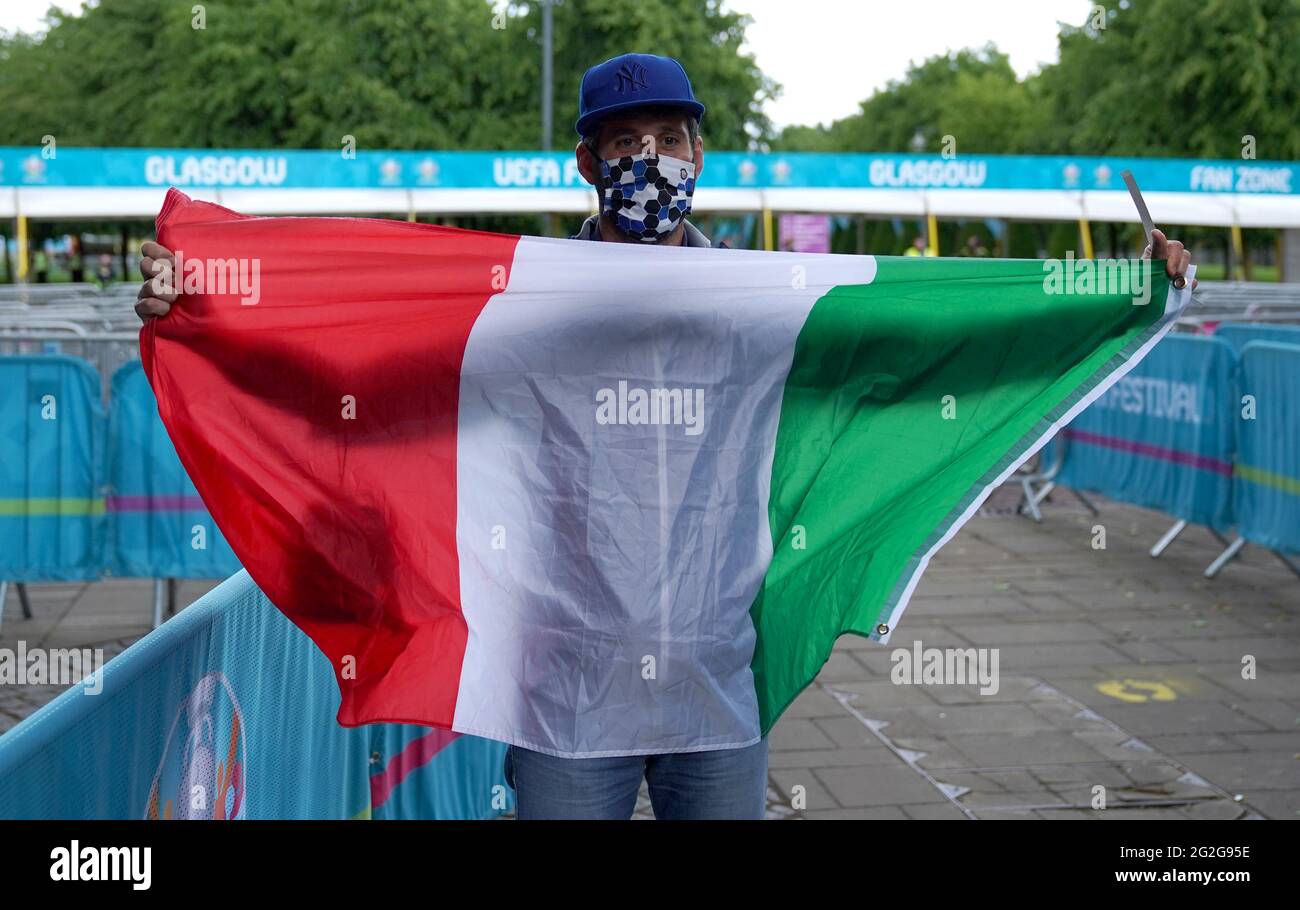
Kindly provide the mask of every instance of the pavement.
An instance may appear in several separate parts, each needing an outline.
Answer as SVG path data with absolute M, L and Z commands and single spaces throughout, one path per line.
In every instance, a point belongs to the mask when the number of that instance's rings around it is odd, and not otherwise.
M 1172 522 L 1165 515 L 1099 499 L 1095 517 L 1067 492 L 1057 491 L 1041 525 L 1015 513 L 1016 494 L 1005 488 L 936 556 L 888 646 L 845 635 L 816 681 L 795 701 L 770 734 L 769 817 L 781 819 L 1300 818 L 1300 580 L 1269 552 L 1250 546 L 1213 581 L 1200 574 L 1222 547 L 1205 529 L 1189 527 L 1158 560 L 1146 552 Z M 84 585 L 32 585 L 33 620 L 22 620 L 15 593 L 9 594 L 0 646 L 105 647 L 108 658 L 148 631 L 152 606 L 150 582 L 116 580 Z M 896 649 L 912 650 L 918 640 L 924 649 L 971 649 L 998 660 L 997 691 L 982 693 L 978 684 L 896 684 L 891 677 Z M 2 686 L 0 690 L 0 733 L 56 695 L 58 687 Z M 215 584 L 186 582 L 177 602 L 189 603 Z M 635 817 L 653 817 L 644 791 Z M 1098 526 L 1105 528 L 1105 549 L 1095 548 Z

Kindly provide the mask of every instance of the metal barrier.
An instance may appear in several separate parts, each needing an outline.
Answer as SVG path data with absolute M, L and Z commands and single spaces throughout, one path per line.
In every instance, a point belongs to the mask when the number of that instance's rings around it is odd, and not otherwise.
M 139 360 L 124 364 L 112 377 L 110 398 L 107 514 L 109 521 L 107 569 L 112 575 L 155 579 L 154 625 L 160 624 L 164 578 L 168 584 L 168 600 L 174 612 L 174 578 L 225 578 L 241 569 L 238 560 L 213 521 L 178 458 L 157 411 L 155 399 Z
M 1051 468 L 1025 481 L 1026 512 L 1036 507 L 1053 484 L 1101 492 L 1116 500 L 1164 511 L 1178 519 L 1150 551 L 1158 557 L 1190 522 L 1204 525 L 1226 548 L 1203 572 L 1213 577 L 1250 542 L 1268 549 L 1299 576 L 1300 567 L 1290 554 L 1300 553 L 1300 358 L 1300 346 L 1253 340 L 1242 345 L 1240 358 L 1224 337 L 1170 335 L 1131 373 L 1057 436 L 1046 459 Z M 1245 326 L 1234 338 L 1280 327 Z M 1237 535 L 1230 543 L 1222 534 L 1235 526 Z M 1030 480 L 1044 484 L 1035 490 Z
M 0 478 L 0 580 L 20 582 L 86 580 L 99 577 L 104 528 L 104 503 L 101 486 L 104 474 L 103 449 L 105 415 L 98 378 L 90 365 L 76 358 L 55 355 L 0 357 L 0 462 L 6 466 Z
M 1224 322 L 1215 327 L 1214 336 L 1232 345 L 1239 353 L 1245 345 L 1253 341 L 1268 341 L 1286 344 L 1300 344 L 1300 325 L 1269 323 L 1271 324 Z
M 409 724 L 381 724 L 345 729 L 335 719 L 340 700 L 334 669 L 307 637 L 269 603 L 243 571 L 99 668 L 92 655 L 77 662 L 87 677 L 0 737 L 0 817 L 14 819 L 482 819 L 507 812 L 514 802 L 503 776 L 505 744 Z
M 32 618 L 26 584 L 38 581 L 90 581 L 107 574 L 154 579 L 153 625 L 161 624 L 164 602 L 175 613 L 176 578 L 224 578 L 239 570 L 238 561 L 207 512 L 179 462 L 157 414 L 153 396 L 138 360 L 136 334 L 28 332 L 20 336 L 0 337 L 0 455 L 5 468 L 0 480 L 0 623 L 9 584 L 14 581 L 24 617 Z M 46 349 L 54 343 L 64 352 L 85 354 L 103 374 L 110 373 L 108 406 L 95 370 L 83 359 Z M 37 344 L 46 350 L 26 354 Z
M 106 396 L 113 375 L 122 365 L 139 358 L 138 332 L 86 332 L 79 334 L 68 332 L 35 329 L 6 332 L 0 322 L 0 356 L 62 354 L 87 362 L 97 370 Z
M 1269 322 L 1300 322 L 1300 283 L 1226 282 L 1207 282 L 1199 283 L 1194 295 L 1195 306 L 1185 321 L 1195 324 L 1246 320 Z
M 1249 542 L 1270 549 L 1299 576 L 1300 567 L 1287 553 L 1300 554 L 1300 439 L 1300 346 L 1256 341 L 1245 344 L 1241 351 L 1241 418 L 1238 422 L 1237 457 L 1234 473 L 1235 508 L 1239 535 L 1206 570 L 1206 577 L 1212 577 Z

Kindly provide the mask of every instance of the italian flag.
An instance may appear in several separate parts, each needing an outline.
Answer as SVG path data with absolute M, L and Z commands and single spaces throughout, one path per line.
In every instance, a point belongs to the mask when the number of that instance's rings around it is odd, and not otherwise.
M 1156 344 L 1189 294 L 1169 289 L 1160 263 L 1147 272 L 1146 303 L 1128 289 L 1049 274 L 1041 261 L 815 255 L 614 244 L 502 235 L 382 219 L 248 217 L 170 190 L 156 223 L 160 243 L 181 255 L 178 305 L 141 331 L 142 356 L 165 425 L 204 502 L 256 584 L 331 660 L 341 689 L 340 724 L 409 721 L 482 736 L 561 756 L 586 757 L 736 748 L 757 741 L 819 671 L 841 633 L 887 642 L 930 559 L 999 483 Z M 275 655 L 253 655 L 273 674 Z

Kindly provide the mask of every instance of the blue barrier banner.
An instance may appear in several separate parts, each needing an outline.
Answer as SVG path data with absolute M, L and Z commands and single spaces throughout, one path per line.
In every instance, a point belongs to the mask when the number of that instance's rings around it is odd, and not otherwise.
M 103 187 L 444 188 L 453 189 L 586 187 L 572 152 L 514 151 L 358 151 L 346 158 L 339 150 L 96 148 L 59 146 L 53 156 L 40 147 L 0 147 L 0 186 Z M 939 155 L 709 152 L 709 186 L 730 188 L 835 187 L 918 189 L 1125 190 L 1119 173 L 1131 169 L 1144 191 L 1300 195 L 1300 165 L 1295 162 L 1059 156 L 964 155 L 948 159 Z
M 1244 346 L 1253 341 L 1266 341 L 1285 344 L 1300 344 L 1300 326 L 1263 323 L 1247 323 L 1226 322 L 1218 324 L 1213 335 L 1226 341 L 1239 353 Z
M 225 578 L 240 569 L 238 560 L 212 520 L 178 458 L 157 411 L 155 397 L 138 359 L 123 365 L 111 379 L 109 431 L 109 494 L 105 502 L 110 527 L 108 571 L 117 576 L 163 578 Z
M 1069 447 L 1058 482 L 1078 489 L 1095 491 L 1122 502 L 1161 510 L 1187 521 L 1226 531 L 1232 524 L 1232 459 L 1236 413 L 1233 376 L 1237 357 L 1226 341 L 1206 336 L 1168 335 L 1151 354 L 1059 434 Z
M 240 572 L 88 677 L 0 737 L 0 819 L 190 819 L 488 818 L 513 807 L 513 793 L 504 785 L 504 744 L 417 726 L 388 724 L 343 729 L 335 721 L 340 696 L 326 657 L 264 597 L 244 572 Z
M 1241 349 L 1241 417 L 1239 424 L 1235 490 L 1238 531 L 1247 541 L 1276 550 L 1300 554 L 1300 444 L 1300 346 L 1251 341 Z
M 102 496 L 104 419 L 99 377 L 89 364 L 79 359 L 58 355 L 0 356 L 0 484 L 0 581 L 63 581 L 93 579 L 99 575 L 103 548 L 105 502 Z

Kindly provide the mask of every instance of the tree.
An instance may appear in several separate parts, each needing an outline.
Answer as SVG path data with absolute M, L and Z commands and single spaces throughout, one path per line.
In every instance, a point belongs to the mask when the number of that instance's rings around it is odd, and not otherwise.
M 825 127 L 789 127 L 773 144 L 782 150 L 911 152 L 913 136 L 922 135 L 921 150 L 939 151 L 942 135 L 954 135 L 958 152 L 1240 158 L 1246 137 L 1254 137 L 1256 156 L 1276 160 L 1300 159 L 1300 26 L 1300 2 L 1290 0 L 1123 0 L 1108 9 L 1104 27 L 1095 27 L 1091 17 L 1081 26 L 1061 26 L 1058 62 L 1021 81 L 1016 78 L 1005 56 L 991 46 L 932 57 L 862 102 L 860 112 Z
M 214 0 L 204 2 L 204 27 L 197 29 L 190 4 L 159 0 L 102 0 L 74 15 L 51 10 L 49 31 L 36 39 L 20 35 L 0 38 L 0 144 L 33 145 L 48 133 L 67 145 L 339 148 L 344 135 L 355 135 L 359 148 L 505 149 L 538 147 L 540 140 L 540 3 L 530 0 L 499 9 L 487 0 Z M 776 88 L 740 48 L 748 18 L 722 10 L 718 0 L 682 4 L 671 0 L 557 0 L 555 7 L 555 135 L 557 148 L 569 146 L 581 73 L 592 64 L 629 49 L 665 53 L 681 58 L 709 110 L 704 125 L 711 146 L 737 149 L 767 138 L 772 129 L 760 106 Z
M 1110 12 L 1105 28 L 1065 27 L 1061 31 L 1059 60 L 1031 81 L 1042 122 L 1041 152 L 1236 158 L 1242 155 L 1243 136 L 1255 136 L 1258 157 L 1285 160 L 1300 157 L 1300 52 L 1300 4 L 1293 0 L 1204 0 L 1191 4 L 1174 0 L 1126 0 Z
M 1030 100 L 1025 85 L 1018 81 L 1006 55 L 989 45 L 976 50 L 963 50 L 930 58 L 861 103 L 859 112 L 825 127 L 791 127 L 784 130 L 772 146 L 783 150 L 824 151 L 938 152 L 942 149 L 944 136 L 954 136 L 958 152 L 1010 152 L 1023 142 L 1018 129 L 1028 119 Z

